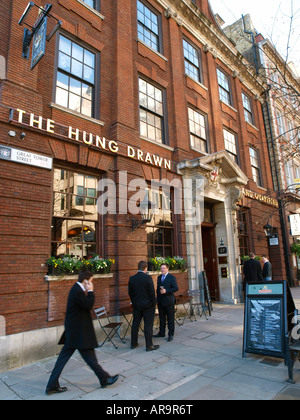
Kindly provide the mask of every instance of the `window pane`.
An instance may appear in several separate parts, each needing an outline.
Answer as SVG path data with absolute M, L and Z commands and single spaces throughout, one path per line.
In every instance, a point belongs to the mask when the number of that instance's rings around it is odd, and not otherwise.
M 71 54 L 71 48 L 72 42 L 68 39 L 61 35 L 60 38 L 59 46 L 59 50 L 70 56 Z
M 68 92 L 64 90 L 60 89 L 62 88 L 57 87 L 56 92 L 56 102 L 57 104 L 67 108 L 68 106 Z
M 59 60 L 58 64 L 59 68 L 66 71 L 66 72 L 70 72 L 71 66 L 71 57 L 66 55 L 67 54 L 60 53 L 59 56 Z

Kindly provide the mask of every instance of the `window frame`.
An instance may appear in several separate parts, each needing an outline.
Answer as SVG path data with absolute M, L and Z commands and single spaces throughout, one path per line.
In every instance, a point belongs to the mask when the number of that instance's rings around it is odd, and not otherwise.
M 244 111 L 245 121 L 253 125 L 254 125 L 255 121 L 254 120 L 253 109 L 253 105 L 252 100 L 249 95 L 245 94 L 247 93 L 242 92 L 242 99 L 243 107 Z M 249 105 L 249 108 L 251 109 L 249 109 L 244 105 Z
M 217 78 L 219 94 L 220 101 L 230 106 L 233 106 L 232 92 L 231 83 L 231 79 L 229 75 L 222 69 L 218 67 L 217 68 Z M 226 79 L 228 83 L 228 90 L 220 84 L 219 73 L 221 73 Z M 228 100 L 225 99 L 221 93 L 226 92 L 226 97 L 228 97 Z
M 55 71 L 55 76 L 53 82 L 53 103 L 59 106 L 61 106 L 72 112 L 75 112 L 87 118 L 100 119 L 100 53 L 82 41 L 78 42 L 78 39 L 71 35 L 61 31 L 58 35 L 56 41 L 56 48 Z M 67 71 L 62 69 L 59 67 L 60 41 L 60 36 L 62 36 L 71 42 L 77 45 L 90 53 L 94 54 L 94 83 L 92 84 Z M 67 107 L 58 103 L 57 100 L 58 74 L 60 73 L 63 75 L 86 84 L 93 87 L 92 101 L 91 108 L 91 117 L 87 114 L 74 110 L 68 106 Z M 68 85 L 68 98 L 71 91 L 69 89 L 70 85 Z M 69 99 L 68 102 L 69 105 Z
M 238 142 L 237 133 L 235 133 L 230 130 L 226 127 L 223 127 L 223 133 L 224 145 L 225 149 L 230 156 L 235 156 L 234 162 L 238 165 L 240 164 L 239 153 Z M 233 153 L 230 149 L 226 147 L 226 143 L 225 132 L 226 132 L 233 136 L 235 140 L 235 144 L 236 154 Z M 233 144 L 231 141 L 230 144 Z
M 54 246 L 63 245 L 65 248 L 67 256 L 70 245 L 81 245 L 81 254 L 80 258 L 84 258 L 96 254 L 103 253 L 102 238 L 101 232 L 102 228 L 102 220 L 97 210 L 98 189 L 96 187 L 95 194 L 93 197 L 87 194 L 79 194 L 78 185 L 76 191 L 74 191 L 75 184 L 72 187 L 70 181 L 73 174 L 78 176 L 82 176 L 84 180 L 84 184 L 83 188 L 86 190 L 89 188 L 85 188 L 86 179 L 93 178 L 97 186 L 101 176 L 91 173 L 85 173 L 79 170 L 66 166 L 56 165 L 53 172 L 53 189 L 52 193 L 53 199 L 52 204 L 51 223 L 51 234 L 50 241 L 51 255 L 55 256 L 53 251 Z M 95 218 L 76 215 L 72 216 L 68 213 L 67 215 L 58 215 L 59 211 L 64 211 L 61 207 L 63 202 L 72 203 L 71 208 L 73 209 L 72 205 L 81 207 L 81 204 L 78 200 L 84 199 L 83 205 L 84 211 L 88 205 L 87 200 L 95 200 L 94 205 L 96 210 L 95 214 Z M 55 173 L 60 171 L 62 177 L 62 172 L 70 174 L 65 178 L 60 178 L 61 181 L 67 180 L 67 186 L 64 191 L 64 192 L 56 190 L 55 179 Z M 65 228 L 66 238 L 59 240 L 56 236 L 55 231 L 52 230 L 57 222 L 60 223 L 66 223 Z M 95 236 L 95 240 L 90 242 L 84 240 L 84 229 L 86 223 L 86 227 L 92 224 L 96 227 L 94 231 Z M 78 229 L 81 225 L 81 241 L 71 241 L 68 235 L 69 231 Z M 92 245 L 96 251 L 84 256 L 84 245 Z M 61 201 L 58 201 L 58 213 L 55 212 L 55 204 L 57 199 Z M 73 222 L 75 224 L 69 230 L 69 224 Z
M 80 0 L 84 3 L 89 7 L 99 12 L 100 12 L 100 0 L 92 0 L 92 1 L 94 5 L 92 6 L 90 6 L 87 2 L 87 0 Z
M 167 125 L 166 116 L 167 112 L 166 105 L 166 91 L 155 83 L 146 78 L 139 74 L 138 81 L 138 90 L 139 112 L 139 121 L 140 137 L 155 143 L 159 145 L 168 145 L 167 132 Z M 150 109 L 141 104 L 140 93 L 144 94 L 140 89 L 140 81 L 142 81 L 156 89 L 160 90 L 162 95 L 162 115 Z M 145 111 L 146 113 L 154 116 L 154 118 L 161 118 L 161 129 L 162 141 L 160 142 L 155 139 L 151 138 L 152 137 L 142 135 L 141 124 L 143 122 L 141 118 L 141 110 Z M 148 122 L 146 122 L 147 126 L 151 126 Z M 147 128 L 147 134 L 149 133 Z
M 260 157 L 259 151 L 255 148 L 256 147 L 251 146 L 249 148 L 250 159 L 252 174 L 253 181 L 255 182 L 257 186 L 262 187 L 263 187 L 261 166 Z M 255 154 L 255 156 L 252 156 L 251 152 L 252 150 Z M 257 163 L 257 165 L 254 165 L 254 158 Z M 257 178 L 258 180 L 260 182 L 257 182 Z
M 200 48 L 196 47 L 191 41 L 184 37 L 183 38 L 183 44 L 182 42 L 183 47 L 184 67 L 185 71 L 185 75 L 186 75 L 197 82 L 198 83 L 202 84 L 203 83 L 202 64 L 202 57 Z M 197 66 L 191 61 L 189 59 L 185 54 L 186 48 L 185 50 L 184 44 L 185 42 L 192 48 L 195 50 L 197 56 L 198 62 L 198 66 Z M 186 64 L 187 62 L 193 67 L 197 69 L 197 74 L 198 78 L 195 79 L 191 74 L 187 72 Z
M 199 110 L 189 105 L 188 108 L 188 119 L 189 125 L 190 143 L 190 147 L 194 150 L 200 153 L 208 154 L 210 152 L 209 141 L 209 137 L 208 116 Z M 190 110 L 195 113 L 199 114 L 203 119 L 204 121 L 205 139 L 200 136 L 199 136 L 191 131 L 191 127 Z M 201 150 L 195 146 L 192 145 L 192 136 L 198 138 L 201 142 L 205 142 L 206 147 L 205 151 Z
M 162 29 L 162 25 L 161 14 L 149 4 L 145 1 L 141 0 L 137 0 L 136 2 L 137 14 L 136 12 L 137 30 L 137 39 L 158 53 L 163 55 Z M 157 20 L 158 33 L 156 34 L 151 30 L 144 23 L 139 20 L 139 10 L 138 3 L 141 3 L 145 8 L 149 10 L 149 12 L 156 16 Z M 143 26 L 143 30 L 145 28 L 151 33 L 149 34 L 154 34 L 157 38 L 157 48 L 155 48 L 144 39 L 140 38 L 139 33 L 139 25 Z
M 170 196 L 165 194 L 162 188 L 152 190 L 149 187 L 148 192 L 148 198 L 150 196 L 150 201 L 156 204 L 155 213 L 151 222 L 146 225 L 147 242 L 147 252 L 148 258 L 154 258 L 159 256 L 164 257 L 173 257 L 177 251 L 175 238 L 176 236 L 176 221 L 175 223 L 176 216 L 173 211 L 174 207 L 174 192 L 172 187 L 170 191 Z M 163 200 L 166 199 L 169 201 L 169 207 L 170 211 L 169 213 L 171 221 L 171 225 L 167 225 L 168 222 L 166 220 L 168 216 L 165 214 L 166 210 L 163 205 Z M 171 241 L 171 245 L 166 244 L 166 234 L 170 235 Z M 155 237 L 156 234 L 161 235 L 162 242 L 156 242 Z M 156 248 L 162 248 L 163 252 L 163 255 L 156 254 Z M 166 255 L 166 249 L 171 251 L 170 255 Z M 152 242 L 148 240 L 152 235 Z M 159 223 L 156 222 L 159 218 Z M 157 197 L 159 201 L 157 204 Z M 158 212 L 161 211 L 161 214 Z

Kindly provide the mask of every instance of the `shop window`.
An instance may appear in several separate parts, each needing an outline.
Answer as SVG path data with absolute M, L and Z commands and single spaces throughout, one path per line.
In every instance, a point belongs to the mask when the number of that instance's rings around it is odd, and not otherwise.
M 95 54 L 64 36 L 60 34 L 59 43 L 58 64 L 56 86 L 56 104 L 85 115 L 89 117 L 94 117 L 95 78 L 95 71 L 96 59 Z
M 140 131 L 141 137 L 154 141 L 158 143 L 165 143 L 164 134 L 164 116 L 163 95 L 163 91 L 150 83 L 140 78 L 139 81 L 139 95 L 140 117 Z
M 97 178 L 81 174 L 66 170 L 54 169 L 54 176 L 53 203 L 53 214 L 51 230 L 51 238 L 52 256 L 59 257 L 66 255 L 76 256 L 80 258 L 87 258 L 97 253 L 97 238 L 98 224 L 97 201 Z
M 142 2 L 138 0 L 137 3 L 137 8 L 138 30 L 138 38 L 146 44 L 157 52 L 161 52 L 160 43 L 160 33 L 159 16 Z
M 207 118 L 202 114 L 196 111 L 189 107 L 188 111 L 189 117 L 190 139 L 190 143 L 192 148 L 200 152 L 204 153 L 208 153 L 207 138 Z
M 200 61 L 200 51 L 198 50 L 193 46 L 185 40 L 183 40 L 184 59 L 185 63 L 185 73 L 193 79 L 197 81 L 197 82 L 201 82 Z
M 217 75 L 218 79 L 219 89 L 220 100 L 225 103 L 229 105 L 232 105 L 231 95 L 230 86 L 230 80 L 229 76 L 219 69 L 217 69 Z
M 170 257 L 174 256 L 174 245 L 173 240 L 174 234 L 172 204 L 170 195 L 163 191 L 155 190 L 150 190 L 150 199 L 155 205 L 155 214 L 151 223 L 147 225 L 146 230 L 147 235 L 148 253 L 148 258 L 161 257 Z

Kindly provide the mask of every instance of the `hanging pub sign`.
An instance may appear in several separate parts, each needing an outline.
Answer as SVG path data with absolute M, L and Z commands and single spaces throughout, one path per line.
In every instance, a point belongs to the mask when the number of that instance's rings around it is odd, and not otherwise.
M 24 59 L 29 59 L 30 47 L 31 42 L 33 41 L 32 53 L 31 70 L 35 68 L 35 67 L 44 55 L 45 51 L 46 41 L 49 42 L 61 26 L 62 22 L 57 19 L 57 18 L 50 14 L 52 8 L 52 4 L 47 4 L 43 7 L 38 6 L 32 1 L 30 1 L 24 11 L 19 21 L 19 26 L 24 24 L 29 27 L 24 29 L 23 44 L 22 55 Z M 33 8 L 38 8 L 38 15 L 36 20 L 33 26 L 29 25 L 26 21 L 30 14 Z M 57 22 L 47 37 L 47 17 L 54 19 Z
M 45 53 L 46 40 L 47 28 L 47 17 L 45 17 L 42 22 L 37 31 L 34 33 L 33 37 L 32 56 L 31 69 L 33 69 L 38 63 L 44 55 Z

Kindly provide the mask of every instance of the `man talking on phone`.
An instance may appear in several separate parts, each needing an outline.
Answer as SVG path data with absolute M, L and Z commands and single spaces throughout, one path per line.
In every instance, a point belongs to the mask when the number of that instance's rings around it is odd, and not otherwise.
M 94 372 L 98 378 L 102 388 L 112 385 L 118 380 L 119 376 L 111 376 L 106 372 L 102 368 L 98 363 L 95 351 L 98 345 L 90 311 L 93 307 L 95 302 L 93 279 L 93 273 L 88 271 L 79 273 L 78 281 L 71 289 L 68 299 L 65 323 L 65 332 L 59 344 L 64 344 L 48 383 L 46 390 L 47 395 L 66 392 L 68 389 L 59 385 L 59 378 L 65 366 L 76 350 L 78 350 L 83 359 Z

